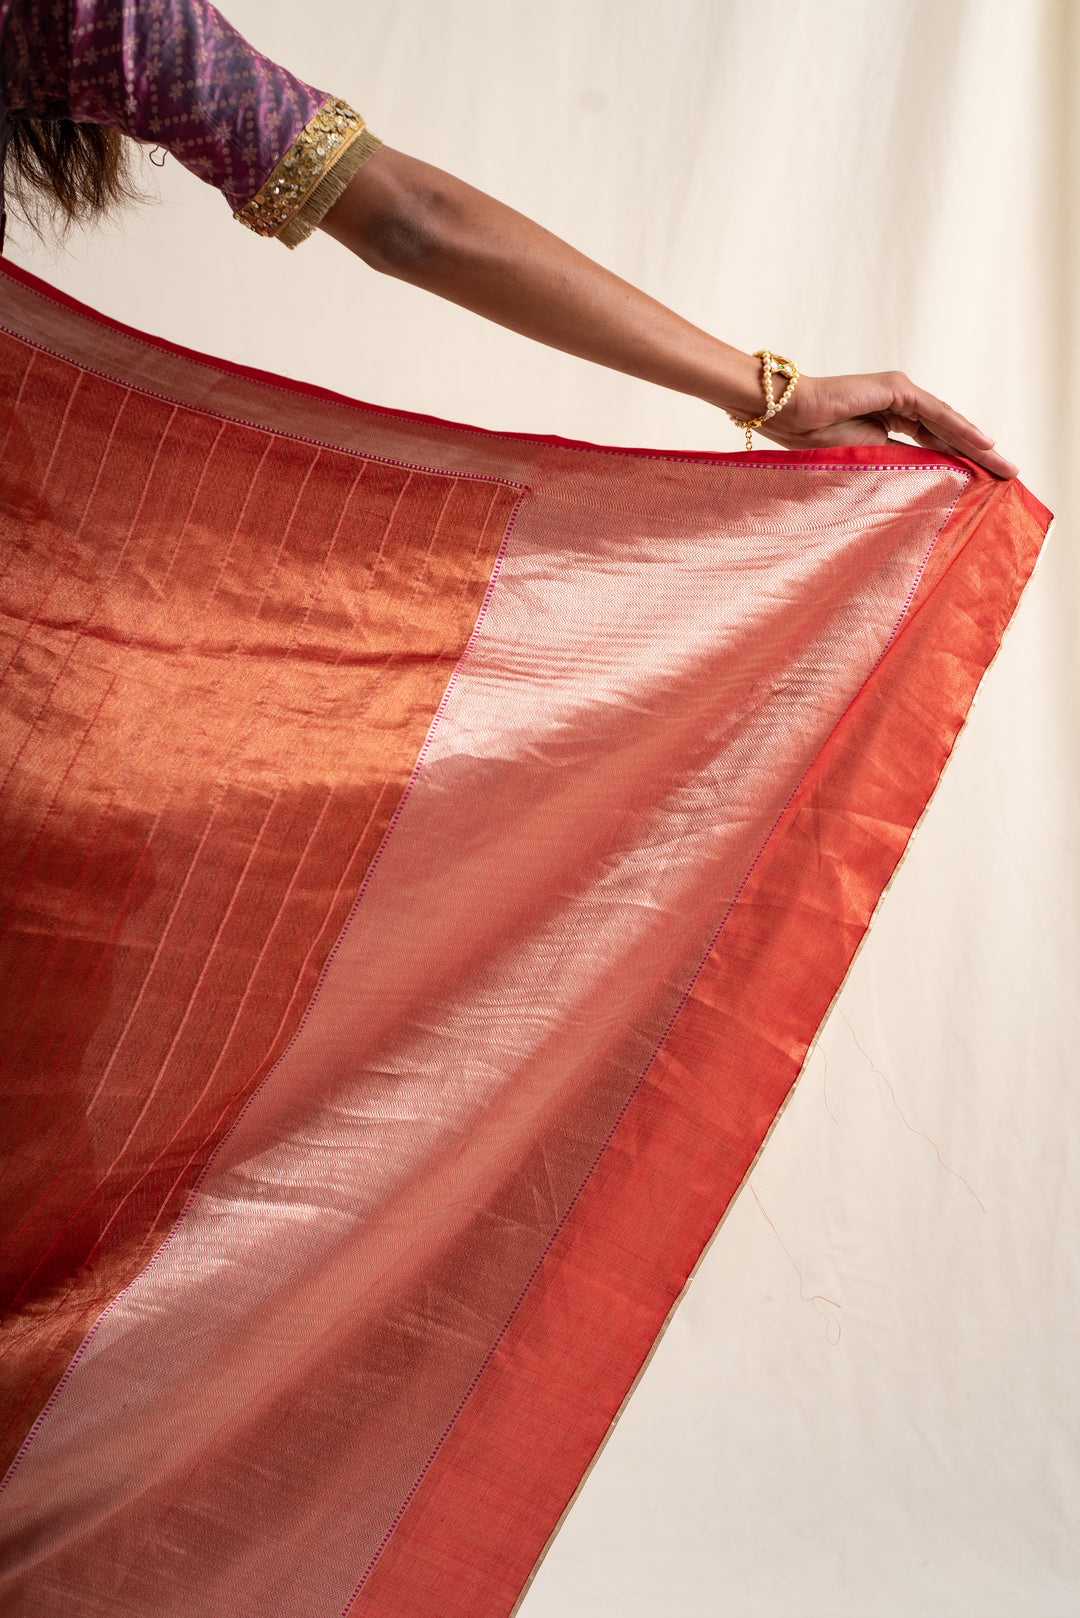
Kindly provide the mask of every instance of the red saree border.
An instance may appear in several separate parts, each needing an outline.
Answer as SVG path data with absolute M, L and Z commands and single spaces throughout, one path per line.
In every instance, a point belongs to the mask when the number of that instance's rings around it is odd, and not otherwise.
M 699 977 L 592 1175 L 583 1187 L 491 1356 L 346 1609 L 350 1618 L 428 1618 L 503 1618 L 514 1609 L 650 1355 L 682 1291 L 779 1116 L 950 755 L 979 686 L 1034 566 L 1050 514 L 1019 484 L 1003 485 L 974 468 L 915 595 L 907 620 L 809 771 L 755 865 Z

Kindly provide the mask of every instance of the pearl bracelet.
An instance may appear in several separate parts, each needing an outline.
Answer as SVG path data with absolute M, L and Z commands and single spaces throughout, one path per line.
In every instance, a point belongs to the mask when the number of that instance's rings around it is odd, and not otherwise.
M 777 355 L 766 349 L 756 351 L 754 356 L 762 360 L 762 382 L 766 405 L 765 411 L 754 419 L 742 419 L 727 411 L 729 419 L 740 428 L 745 430 L 747 451 L 752 451 L 752 430 L 759 428 L 782 410 L 794 393 L 800 374 L 793 361 Z M 789 379 L 786 388 L 778 401 L 774 400 L 773 373 L 781 374 Z

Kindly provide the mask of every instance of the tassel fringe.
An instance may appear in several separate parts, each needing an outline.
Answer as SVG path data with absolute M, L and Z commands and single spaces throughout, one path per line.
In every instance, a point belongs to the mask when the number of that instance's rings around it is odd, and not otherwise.
M 382 141 L 365 127 L 358 133 L 292 216 L 277 234 L 277 239 L 292 249 L 308 238 L 321 222 L 325 215 L 338 199 L 353 176 L 382 145 Z

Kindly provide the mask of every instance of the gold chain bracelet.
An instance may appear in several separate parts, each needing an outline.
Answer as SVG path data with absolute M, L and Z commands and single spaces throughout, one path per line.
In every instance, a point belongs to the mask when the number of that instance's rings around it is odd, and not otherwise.
M 762 383 L 766 406 L 765 411 L 753 419 L 742 419 L 727 411 L 729 418 L 735 425 L 745 430 L 747 451 L 752 451 L 752 430 L 760 427 L 781 411 L 791 398 L 798 382 L 800 373 L 794 362 L 765 349 L 756 351 L 754 356 L 762 361 Z M 774 399 L 773 373 L 784 375 L 788 381 L 783 393 L 778 401 Z

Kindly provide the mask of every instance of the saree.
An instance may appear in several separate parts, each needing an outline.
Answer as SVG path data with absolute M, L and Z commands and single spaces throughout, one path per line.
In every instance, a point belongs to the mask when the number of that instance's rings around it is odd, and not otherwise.
M 377 408 L 179 349 L 113 323 L 7 265 L 0 276 L 3 413 L 3 1203 L 4 1289 L 0 1590 L 8 1613 L 499 1618 L 511 1612 L 700 1257 L 773 1127 L 936 783 L 1037 557 L 1050 515 L 1020 484 L 912 447 L 720 454 L 637 451 L 490 432 Z

